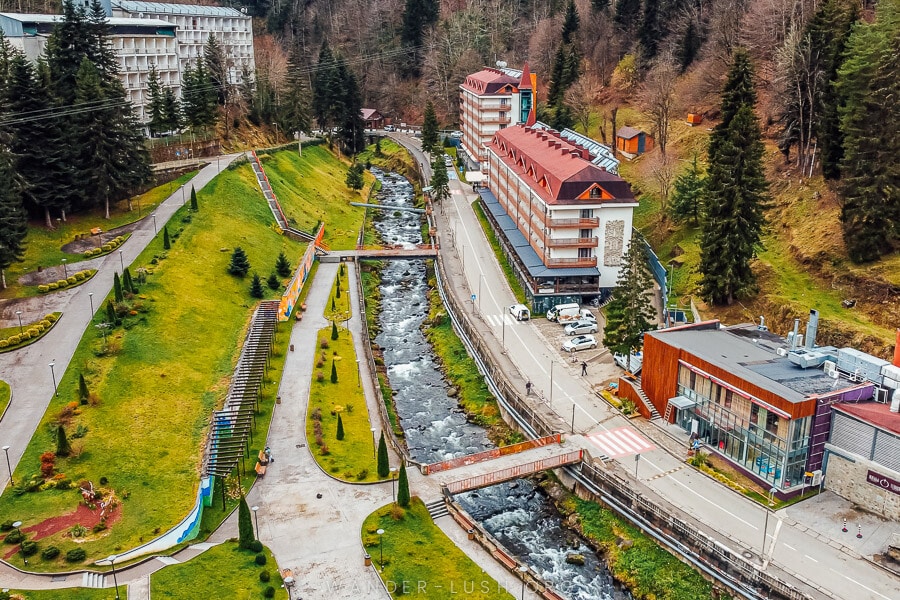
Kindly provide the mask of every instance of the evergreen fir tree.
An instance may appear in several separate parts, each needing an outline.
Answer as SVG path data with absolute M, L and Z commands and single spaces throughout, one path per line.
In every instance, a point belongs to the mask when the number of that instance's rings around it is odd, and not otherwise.
M 249 550 L 252 544 L 256 540 L 254 531 L 251 513 L 245 497 L 241 495 L 238 511 L 238 518 L 239 548 Z
M 107 309 L 107 318 L 108 322 L 111 326 L 117 324 L 117 317 L 116 313 L 115 306 L 112 299 L 109 299 L 106 305 Z
M 649 62 L 657 55 L 659 42 L 661 38 L 661 33 L 659 23 L 659 3 L 651 0 L 645 0 L 643 7 L 643 12 L 640 26 L 638 30 L 638 41 L 642 51 L 642 59 Z
M 900 63 L 897 59 L 897 50 L 900 39 L 900 2 L 878 2 L 873 23 L 860 23 L 853 30 L 847 43 L 845 61 L 838 71 L 837 91 L 841 99 L 838 110 L 843 141 L 843 155 L 840 165 L 843 199 L 841 216 L 844 241 L 850 258 L 855 262 L 871 261 L 894 250 L 900 238 L 900 109 Z
M 217 91 L 214 86 L 203 61 L 199 61 L 196 68 L 187 67 L 182 76 L 182 110 L 186 123 L 193 128 L 205 128 L 215 123 L 216 116 Z
M 336 326 L 336 322 L 332 321 L 332 325 L 331 338 L 333 340 L 337 340 L 339 336 L 339 334 L 338 330 Z
M 249 271 L 251 267 L 249 260 L 242 248 L 238 245 L 234 250 L 231 256 L 231 260 L 228 268 L 228 272 L 233 275 L 240 277 L 244 277 Z
M 708 162 L 711 164 L 715 157 L 720 141 L 727 137 L 729 125 L 739 109 L 745 106 L 755 107 L 756 97 L 753 68 L 748 53 L 743 48 L 738 48 L 733 52 L 732 61 L 722 95 L 721 108 L 721 122 L 714 128 L 709 140 L 708 151 Z
M 604 11 L 608 9 L 610 5 L 610 0 L 591 0 L 591 7 L 593 12 L 600 12 Z
M 310 131 L 312 118 L 310 105 L 311 101 L 308 80 L 308 66 L 304 57 L 301 44 L 295 42 L 291 47 L 288 63 L 287 79 L 288 83 L 288 89 L 281 116 L 282 121 L 289 130 L 306 132 Z
M 251 283 L 250 288 L 250 293 L 251 297 L 255 298 L 260 299 L 264 297 L 264 291 L 261 279 L 258 274 L 254 273 Z
M 430 153 L 440 150 L 438 131 L 438 123 L 433 103 L 429 99 L 426 104 L 421 134 L 421 147 L 423 152 Z
M 27 233 L 27 218 L 22 202 L 21 190 L 15 178 L 10 162 L 10 157 L 6 151 L 0 149 L 0 287 L 6 289 L 5 271 L 15 262 L 22 262 L 24 258 L 25 244 Z
M 431 166 L 432 172 L 432 177 L 430 183 L 432 188 L 431 195 L 434 202 L 439 204 L 449 199 L 450 195 L 449 184 L 449 178 L 447 172 L 447 168 L 444 163 L 444 156 L 443 152 L 437 152 L 434 156 Z
M 354 162 L 348 170 L 345 182 L 348 187 L 354 190 L 362 189 L 364 182 L 363 174 L 364 168 L 362 164 L 358 162 Z
M 698 53 L 703 40 L 698 28 L 693 19 L 691 18 L 678 46 L 677 57 L 681 72 L 683 72 L 692 64 Z
M 340 83 L 337 79 L 334 57 L 325 39 L 319 53 L 315 75 L 313 80 L 312 113 L 320 128 L 326 131 L 330 130 L 334 119 L 334 113 L 333 106 L 340 101 Z
M 81 404 L 87 404 L 89 397 L 89 391 L 83 373 L 79 373 L 79 397 Z
M 177 98 L 174 91 L 171 87 L 164 87 L 163 92 L 162 123 L 165 128 L 164 131 L 176 131 L 181 128 L 182 120 L 180 103 Z
M 338 135 L 345 153 L 354 155 L 365 149 L 365 123 L 362 117 L 362 94 L 355 74 L 348 68 L 344 59 L 339 57 L 337 73 L 338 80 L 342 82 L 342 101 L 337 108 L 339 128 Z
M 336 439 L 339 440 L 344 440 L 345 434 L 341 416 L 338 412 Z
M 145 109 L 149 117 L 147 125 L 152 136 L 165 131 L 169 131 L 166 115 L 166 111 L 164 91 L 160 83 L 158 74 L 156 70 L 155 64 L 151 64 L 148 74 L 147 85 L 147 92 L 149 96 L 149 101 Z
M 279 289 L 281 287 L 281 283 L 276 273 L 272 272 L 267 280 L 267 284 L 270 289 L 275 290 Z
M 130 273 L 129 268 L 126 267 L 123 272 L 122 281 L 122 286 L 125 293 L 133 294 L 137 291 L 134 285 L 133 280 Z
M 408 478 L 404 462 L 401 464 L 397 486 L 397 504 L 401 507 L 407 508 L 410 503 L 410 494 Z
M 614 22 L 624 31 L 633 31 L 640 21 L 639 17 L 641 10 L 641 0 L 617 0 L 615 10 Z
M 194 186 L 193 185 L 191 191 L 190 208 L 194 211 L 198 211 L 199 207 L 198 203 L 197 196 Z
M 164 250 L 168 250 L 171 249 L 171 242 L 169 234 L 167 228 L 167 226 L 164 226 L 163 245 Z
M 641 348 L 644 333 L 654 328 L 656 313 L 651 300 L 654 281 L 650 271 L 648 257 L 644 243 L 637 235 L 633 233 L 619 273 L 616 285 L 611 300 L 607 306 L 607 317 L 604 333 L 603 343 L 611 352 L 627 356 Z
M 693 156 L 691 164 L 685 172 L 681 174 L 675 179 L 671 202 L 672 213 L 675 218 L 681 220 L 685 219 L 694 225 L 699 224 L 702 205 L 702 200 L 705 188 L 705 181 L 698 160 L 696 152 Z
M 377 458 L 377 472 L 380 479 L 386 479 L 390 473 L 389 456 L 383 430 L 378 443 Z
M 68 457 L 71 453 L 71 448 L 63 425 L 61 424 L 57 426 L 56 447 L 56 453 L 57 457 Z
M 203 62 L 209 75 L 210 80 L 215 89 L 218 104 L 222 105 L 225 104 L 227 93 L 227 64 L 224 50 L 214 34 L 210 33 L 204 46 L 203 53 Z
M 401 20 L 401 28 L 400 35 L 401 45 L 407 50 L 407 54 L 403 59 L 400 67 L 401 75 L 408 78 L 418 77 L 421 71 L 420 66 L 423 62 L 422 58 L 424 53 L 422 46 L 426 29 L 437 22 L 439 14 L 439 5 L 437 0 L 406 0 Z
M 574 40 L 574 36 L 579 28 L 580 24 L 580 20 L 574 0 L 569 0 L 566 8 L 561 35 L 562 44 L 571 44 Z
M 280 277 L 287 277 L 291 275 L 292 271 L 290 262 L 286 256 L 283 251 L 278 254 L 275 266 L 275 270 Z
M 331 374 L 331 378 L 330 376 L 331 383 L 335 384 L 338 383 L 338 376 L 334 359 L 332 361 Z
M 116 302 L 120 303 L 124 301 L 124 296 L 123 289 L 118 271 L 114 275 L 114 297 Z

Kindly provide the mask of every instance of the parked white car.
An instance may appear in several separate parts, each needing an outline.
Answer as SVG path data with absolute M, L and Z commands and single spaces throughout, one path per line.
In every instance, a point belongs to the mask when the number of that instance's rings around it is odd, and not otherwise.
M 463 135 L 463 133 L 462 132 L 457 130 L 458 131 L 454 131 L 451 133 L 451 137 L 455 139 L 462 139 Z
M 577 335 L 598 333 L 598 328 L 596 322 L 593 322 L 585 320 L 581 320 L 569 324 L 565 326 L 564 331 L 566 335 Z
M 580 335 L 564 342 L 562 345 L 562 350 L 571 353 L 579 350 L 590 349 L 595 349 L 598 345 L 594 335 Z

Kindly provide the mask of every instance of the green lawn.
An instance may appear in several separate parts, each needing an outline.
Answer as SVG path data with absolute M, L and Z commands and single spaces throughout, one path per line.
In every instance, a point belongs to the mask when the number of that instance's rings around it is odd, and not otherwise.
M 368 192 L 366 188 L 357 192 L 348 188 L 345 182 L 348 165 L 340 161 L 323 145 L 304 147 L 302 157 L 295 150 L 283 150 L 272 154 L 260 153 L 259 157 L 270 183 L 289 222 L 297 229 L 313 232 L 321 221 L 326 222 L 324 241 L 332 249 L 355 249 L 357 236 L 362 225 L 365 211 L 362 207 L 350 206 L 349 201 L 365 202 Z
M 98 227 L 106 231 L 135 221 L 142 217 L 146 217 L 152 210 L 173 193 L 184 183 L 188 182 L 197 172 L 195 171 L 184 175 L 177 179 L 152 189 L 132 199 L 130 211 L 128 199 L 111 205 L 111 219 L 104 219 L 102 207 L 85 213 L 69 214 L 66 222 L 57 222 L 55 230 L 48 231 L 42 221 L 33 221 L 29 223 L 25 254 L 23 262 L 14 264 L 5 272 L 9 288 L 0 291 L 0 298 L 24 297 L 38 295 L 37 288 L 19 286 L 15 283 L 21 275 L 35 270 L 60 265 L 63 258 L 67 259 L 67 264 L 71 266 L 86 258 L 81 254 L 69 254 L 62 251 L 62 246 L 74 241 L 75 235 L 89 233 L 90 229 Z M 70 273 L 78 268 L 74 266 Z
M 109 589 L 67 588 L 63 589 L 45 590 L 10 590 L 13 598 L 20 597 L 26 600 L 108 600 L 114 596 Z M 126 587 L 120 584 L 119 588 L 122 599 L 126 596 Z
M 432 600 L 454 599 L 463 595 L 468 600 L 513 600 L 513 596 L 490 577 L 449 539 L 433 522 L 421 500 L 413 498 L 410 507 L 406 510 L 390 505 L 377 510 L 364 521 L 361 532 L 362 542 L 377 568 L 383 557 L 384 567 L 381 575 L 392 597 L 414 594 Z M 385 530 L 381 537 L 376 533 L 379 529 Z
M 350 304 L 350 295 L 348 289 L 349 282 L 347 270 L 345 265 L 341 264 L 330 291 L 329 300 L 326 305 L 324 316 L 330 321 L 339 323 L 349 320 L 352 315 L 352 310 Z M 338 287 L 340 290 L 340 296 L 338 296 Z
M 22 327 L 17 326 L 8 328 L 0 328 L 0 353 L 11 352 L 32 344 L 36 342 L 46 335 L 51 330 L 62 315 L 62 313 L 57 311 L 48 314 L 33 323 L 26 323 L 24 320 Z M 28 335 L 28 339 L 22 339 L 23 335 Z
M 349 482 L 378 480 L 373 440 L 369 415 L 360 382 L 357 361 L 350 332 L 340 326 L 338 340 L 331 340 L 331 326 L 318 331 L 317 348 L 318 355 L 311 383 L 306 430 L 308 445 L 315 459 L 323 469 L 335 477 Z M 343 440 L 336 439 L 338 414 L 340 414 L 345 435 Z M 315 429 L 316 415 L 320 415 L 321 439 L 317 435 Z M 339 379 L 336 384 L 331 382 L 332 363 Z M 322 449 L 327 447 L 327 455 Z
M 509 261 L 503 253 L 497 235 L 491 227 L 489 223 L 479 200 L 475 200 L 472 204 L 473 209 L 490 244 L 497 260 L 503 271 L 506 279 L 512 291 L 518 302 L 523 303 L 526 301 L 525 291 L 516 276 L 513 268 Z
M 196 600 L 202 598 L 261 599 L 267 586 L 274 587 L 276 599 L 288 599 L 287 589 L 283 589 L 278 567 L 270 551 L 264 547 L 263 553 L 267 559 L 265 566 L 260 566 L 255 563 L 256 554 L 251 551 L 240 549 L 235 542 L 226 542 L 209 549 L 186 563 L 168 566 L 151 575 L 151 593 L 153 600 Z M 265 584 L 260 579 L 260 574 L 265 571 L 271 579 Z
M 11 399 L 11 390 L 10 385 L 6 382 L 0 379 L 0 415 L 2 415 L 6 408 L 9 404 Z
M 103 531 L 89 534 L 78 547 L 86 549 L 89 561 L 140 545 L 175 525 L 193 506 L 199 481 L 200 456 L 211 411 L 222 402 L 256 301 L 249 296 L 249 278 L 237 279 L 226 273 L 232 247 L 243 246 L 254 270 L 269 272 L 282 249 L 295 264 L 305 247 L 280 236 L 270 227 L 271 214 L 259 195 L 252 169 L 246 165 L 223 173 L 199 193 L 200 212 L 192 215 L 187 207 L 179 210 L 168 224 L 174 242 L 170 251 L 163 251 L 161 238 L 152 242 L 131 267 L 146 267 L 151 273 L 131 305 L 134 314 L 126 317 L 125 326 L 110 331 L 107 353 L 99 330 L 89 327 L 64 375 L 58 372 L 59 398 L 54 398 L 15 472 L 16 483 L 28 480 L 40 470 L 39 455 L 55 449 L 55 424 L 62 422 L 70 436 L 80 427 L 84 437 L 72 439 L 73 457 L 56 459 L 55 471 L 76 485 L 87 480 L 112 490 L 122 505 L 121 518 Z M 19 495 L 8 493 L 0 497 L 0 521 L 22 519 L 25 529 L 48 518 L 73 513 L 81 498 L 76 490 L 51 489 Z M 40 547 L 55 544 L 65 553 L 76 544 L 62 532 L 38 542 Z M 93 398 L 89 405 L 78 406 L 78 375 L 83 373 Z M 79 566 L 55 561 L 30 560 L 33 570 L 52 570 Z M 265 439 L 268 417 L 257 418 L 256 439 Z M 95 324 L 106 319 L 106 308 L 97 310 Z M 270 370 L 271 391 L 278 373 Z M 275 391 L 266 392 L 270 402 Z

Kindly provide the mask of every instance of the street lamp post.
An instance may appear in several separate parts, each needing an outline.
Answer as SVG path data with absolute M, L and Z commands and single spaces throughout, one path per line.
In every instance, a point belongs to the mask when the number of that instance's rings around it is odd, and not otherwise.
M 765 521 L 763 539 L 761 555 L 763 561 L 765 561 L 765 547 L 766 543 L 767 535 L 768 524 L 770 511 L 764 507 L 765 517 Z
M 185 190 L 186 184 L 183 184 L 181 187 L 182 194 L 183 206 L 185 206 L 186 202 Z
M 481 311 L 481 306 L 482 286 L 483 274 L 479 274 L 478 296 L 478 309 L 480 313 Z
M 395 475 L 399 469 L 396 467 L 390 467 L 390 474 L 392 485 L 392 493 L 393 503 L 396 504 L 396 496 L 395 485 L 396 479 Z
M 549 403 L 552 407 L 553 395 L 553 369 L 555 362 L 556 361 L 551 360 L 550 377 Z
M 157 227 L 156 216 L 154 212 L 151 216 L 153 220 L 154 230 L 154 235 L 157 235 Z
M 383 534 L 386 532 L 382 529 L 378 529 L 376 532 L 379 537 L 380 557 L 380 571 L 383 572 Z
M 67 269 L 67 259 L 63 258 L 61 261 L 64 271 L 64 277 L 67 278 L 68 278 Z
M 94 314 L 94 310 L 92 298 L 93 296 L 93 292 L 89 292 L 88 294 L 90 303 L 91 313 L 92 318 Z
M 14 482 L 12 476 L 11 465 L 8 453 L 10 448 L 9 444 L 2 447 L 6 455 L 6 460 L 9 472 L 10 486 L 14 486 Z
M 116 554 L 108 556 L 108 559 L 111 565 L 114 580 L 115 592 L 115 596 L 116 600 L 120 599 L 114 562 L 118 558 Z
M 21 533 L 20 528 L 23 522 L 19 521 L 14 521 L 12 525 L 21 540 Z M 29 564 L 28 563 L 27 558 L 23 553 L 23 560 L 25 565 Z
M 526 582 L 525 575 L 528 570 L 528 565 L 520 565 L 516 570 L 521 574 L 522 580 L 521 596 L 521 600 L 524 600 L 525 594 L 525 588 Z
M 356 358 L 357 367 L 358 383 L 358 387 L 362 386 L 361 385 L 360 361 L 360 359 Z
M 257 539 L 259 539 L 258 513 L 259 507 L 258 505 L 255 505 L 251 507 L 252 512 L 253 511 L 256 530 L 255 534 Z
M 52 379 L 54 388 L 54 393 L 58 398 L 58 391 L 55 377 L 55 373 L 54 369 L 55 365 L 55 362 L 50 362 L 49 365 L 51 372 Z
M 375 436 L 376 432 L 376 428 L 374 427 L 372 428 L 371 428 L 373 443 L 373 458 L 376 458 L 376 440 Z
M 275 133 L 276 143 L 278 139 L 278 124 L 276 123 L 272 123 L 272 124 L 275 128 Z
M 21 317 L 22 311 L 18 310 L 15 313 L 18 319 L 20 330 L 20 334 L 25 332 L 24 331 Z
M 577 404 L 575 400 L 573 399 L 572 415 L 571 426 L 571 433 L 574 434 L 574 424 L 575 418 L 576 404 Z
M 124 274 L 124 259 L 123 254 L 124 254 L 123 250 L 120 249 L 119 251 L 120 259 L 120 263 L 123 274 Z

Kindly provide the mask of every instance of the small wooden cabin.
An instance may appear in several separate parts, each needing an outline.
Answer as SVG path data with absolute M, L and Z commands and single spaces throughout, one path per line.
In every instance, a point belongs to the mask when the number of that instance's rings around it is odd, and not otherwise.
M 625 126 L 620 128 L 616 133 L 616 146 L 619 151 L 636 156 L 649 151 L 653 148 L 653 139 L 643 131 L 632 127 Z

